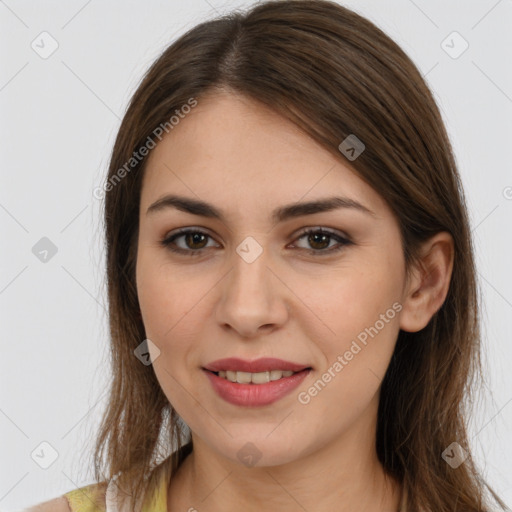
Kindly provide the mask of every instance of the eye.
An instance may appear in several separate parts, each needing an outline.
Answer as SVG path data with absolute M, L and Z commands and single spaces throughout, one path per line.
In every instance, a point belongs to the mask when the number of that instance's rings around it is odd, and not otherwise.
M 314 249 L 307 251 L 311 254 L 318 255 L 330 254 L 344 248 L 344 246 L 352 244 L 352 243 L 349 239 L 331 231 L 321 228 L 309 228 L 303 232 L 297 239 L 298 240 L 305 238 L 307 243 Z M 339 243 L 336 245 L 329 247 L 330 244 L 333 240 Z
M 171 235 L 160 241 L 161 245 L 173 252 L 193 256 L 201 254 L 203 249 L 207 248 L 206 243 L 211 236 L 197 229 L 188 229 L 180 229 L 178 232 Z M 181 247 L 174 242 L 179 239 L 183 239 L 184 247 Z
M 206 233 L 197 229 L 188 228 L 184 228 L 160 241 L 161 245 L 173 252 L 190 256 L 196 256 L 202 254 L 203 250 L 212 247 L 207 245 L 208 240 L 213 238 Z M 305 239 L 312 249 L 302 248 L 311 254 L 318 255 L 330 254 L 341 249 L 345 246 L 353 243 L 349 239 L 334 232 L 320 228 L 309 228 L 302 232 L 296 240 Z M 181 239 L 184 245 L 181 246 L 175 242 Z M 330 246 L 333 241 L 338 242 L 334 246 Z

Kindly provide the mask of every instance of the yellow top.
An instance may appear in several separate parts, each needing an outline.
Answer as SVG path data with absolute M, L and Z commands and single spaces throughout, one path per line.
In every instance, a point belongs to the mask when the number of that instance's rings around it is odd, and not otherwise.
M 71 512 L 124 512 L 116 504 L 116 488 L 114 482 L 107 486 L 107 482 L 102 482 L 85 486 L 69 491 L 63 495 L 68 501 Z M 174 462 L 176 468 L 188 454 L 192 448 L 190 443 L 181 448 L 180 452 L 175 452 L 155 467 L 152 474 L 157 482 L 153 493 L 144 497 L 144 501 L 141 512 L 167 512 L 167 493 L 171 470 Z

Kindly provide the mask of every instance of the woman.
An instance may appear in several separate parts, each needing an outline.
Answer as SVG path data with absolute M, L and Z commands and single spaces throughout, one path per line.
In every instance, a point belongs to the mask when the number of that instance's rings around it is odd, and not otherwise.
M 439 111 L 419 71 L 401 49 L 375 25 L 351 11 L 327 0 L 263 2 L 245 13 L 235 13 L 197 26 L 175 41 L 150 68 L 132 99 L 117 136 L 104 191 L 111 336 L 114 371 L 110 398 L 96 443 L 96 484 L 71 491 L 42 510 L 94 510 L 195 511 L 271 510 L 292 511 L 491 511 L 486 488 L 504 510 L 506 506 L 482 479 L 471 457 L 463 407 L 473 375 L 478 375 L 480 339 L 474 257 L 464 196 L 452 151 Z

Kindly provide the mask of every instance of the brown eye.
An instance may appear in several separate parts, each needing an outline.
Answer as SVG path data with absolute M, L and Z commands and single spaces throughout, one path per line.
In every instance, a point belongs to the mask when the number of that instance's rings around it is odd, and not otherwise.
M 183 235 L 185 243 L 188 248 L 195 249 L 200 249 L 204 248 L 207 237 L 203 234 L 198 232 L 191 232 Z
M 187 229 L 183 229 L 176 233 L 171 235 L 160 241 L 161 245 L 174 252 L 191 255 L 198 255 L 205 249 L 209 248 L 207 244 L 211 236 L 199 230 Z M 175 242 L 178 240 L 182 240 L 179 244 Z
M 311 247 L 310 253 L 319 255 L 328 254 L 343 249 L 344 246 L 352 244 L 352 242 L 346 238 L 336 233 L 319 228 L 314 229 L 309 229 L 303 232 L 297 239 L 298 240 L 305 239 L 309 247 L 303 247 L 303 249 L 307 250 Z M 333 241 L 338 242 L 333 245 L 335 246 L 330 245 Z
M 321 233 L 313 233 L 308 235 L 308 243 L 315 249 L 324 249 L 328 247 L 331 240 L 331 236 Z

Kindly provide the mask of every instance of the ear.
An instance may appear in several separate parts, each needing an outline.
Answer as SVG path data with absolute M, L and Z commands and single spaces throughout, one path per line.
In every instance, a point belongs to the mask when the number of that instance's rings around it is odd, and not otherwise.
M 441 307 L 445 300 L 449 287 L 453 267 L 454 251 L 453 237 L 447 232 L 440 232 L 423 243 L 420 250 L 420 260 L 415 266 L 409 280 L 406 284 L 402 304 L 403 308 L 400 315 L 400 328 L 405 331 L 412 332 L 417 332 L 426 326 L 432 317 Z

